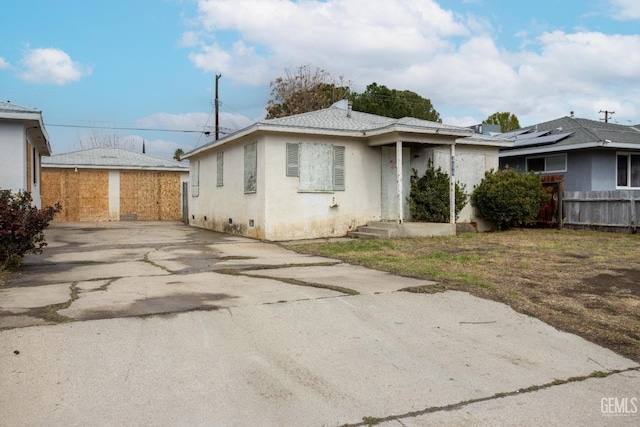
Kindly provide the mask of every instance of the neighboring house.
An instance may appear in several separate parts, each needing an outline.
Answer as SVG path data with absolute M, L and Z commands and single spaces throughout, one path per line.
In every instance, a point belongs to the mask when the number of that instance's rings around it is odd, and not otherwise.
M 48 135 L 44 126 L 41 111 L 16 105 L 9 102 L 0 102 L 0 144 L 2 148 L 2 155 L 0 161 L 0 189 L 8 189 L 13 191 L 24 190 L 30 192 L 33 199 L 33 203 L 37 208 L 42 208 L 40 184 L 41 180 L 41 160 L 43 156 L 49 156 L 51 152 Z
M 423 174 L 429 160 L 449 173 L 455 155 L 455 178 L 471 191 L 482 179 L 486 170 L 498 167 L 499 148 L 509 146 L 511 142 L 476 134 L 470 129 L 410 118 L 395 119 L 352 111 L 344 102 L 326 109 L 293 116 L 261 121 L 220 140 L 211 142 L 184 155 L 189 161 L 191 186 L 189 223 L 194 226 L 273 241 L 342 236 L 371 221 L 394 221 L 398 224 L 410 219 L 407 199 L 412 168 Z M 477 222 L 471 206 L 467 206 L 458 219 L 462 222 Z
M 83 221 L 107 221 L 130 220 L 160 221 L 185 219 L 186 211 L 184 205 L 188 180 L 188 164 L 140 153 L 121 148 L 94 148 L 51 156 L 43 160 L 42 185 L 42 202 L 52 205 L 60 201 L 63 210 L 57 215 L 55 220 L 68 222 Z
M 557 119 L 500 135 L 515 142 L 513 146 L 502 150 L 500 154 L 500 167 L 518 168 L 523 171 L 535 171 L 544 174 L 546 180 L 558 183 L 559 187 L 557 207 L 564 205 L 564 212 L 559 211 L 560 223 L 565 225 L 615 227 L 636 227 L 636 202 L 640 203 L 640 127 L 629 126 L 571 117 Z

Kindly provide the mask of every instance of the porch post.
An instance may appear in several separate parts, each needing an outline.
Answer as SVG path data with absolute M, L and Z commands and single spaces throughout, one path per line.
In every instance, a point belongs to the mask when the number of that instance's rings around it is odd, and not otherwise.
M 398 214 L 398 224 L 402 224 L 404 215 L 403 208 L 403 176 L 402 172 L 403 168 L 402 147 L 402 141 L 396 141 L 396 160 L 397 180 Z
M 455 197 L 455 141 L 453 141 L 450 147 L 451 166 L 450 181 L 450 223 L 454 224 L 456 223 L 455 212 L 455 202 L 456 204 Z

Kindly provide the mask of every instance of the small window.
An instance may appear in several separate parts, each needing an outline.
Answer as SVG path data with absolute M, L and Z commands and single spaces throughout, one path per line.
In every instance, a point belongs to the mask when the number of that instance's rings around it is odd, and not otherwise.
M 617 154 L 617 180 L 616 182 L 618 187 L 631 188 L 640 188 L 640 154 Z
M 557 173 L 566 172 L 567 168 L 566 166 L 567 162 L 566 154 L 558 154 L 560 155 L 555 155 L 536 157 L 526 159 L 527 171 L 531 171 L 545 173 Z
M 537 158 L 533 158 L 527 159 L 527 170 L 529 171 L 540 172 L 544 172 L 545 170 L 545 164 L 544 157 L 541 157 Z
M 191 193 L 192 197 L 199 197 L 199 170 L 200 160 L 195 160 L 190 162 L 191 166 Z
M 254 142 L 249 144 L 244 147 L 244 193 L 255 193 L 257 190 L 257 144 L 258 143 Z
M 38 155 L 35 148 L 33 148 L 32 161 L 33 159 L 33 181 L 34 185 L 37 185 L 38 167 Z
M 217 186 L 219 187 L 223 186 L 223 165 L 224 167 L 223 160 L 224 160 L 223 156 L 224 152 L 221 152 L 217 154 L 217 167 L 216 171 L 217 175 Z

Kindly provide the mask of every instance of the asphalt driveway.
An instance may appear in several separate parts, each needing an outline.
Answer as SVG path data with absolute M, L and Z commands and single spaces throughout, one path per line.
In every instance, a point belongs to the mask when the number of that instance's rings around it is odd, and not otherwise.
M 0 291 L 0 425 L 367 425 L 637 425 L 640 420 L 640 365 L 573 335 L 560 332 L 535 319 L 516 313 L 505 305 L 450 291 L 432 294 L 411 294 L 400 289 L 433 283 L 383 273 L 329 259 L 298 254 L 282 246 L 191 228 L 180 223 L 113 223 L 53 224 L 46 233 L 49 246 L 42 255 L 26 257 L 23 269 L 9 276 Z

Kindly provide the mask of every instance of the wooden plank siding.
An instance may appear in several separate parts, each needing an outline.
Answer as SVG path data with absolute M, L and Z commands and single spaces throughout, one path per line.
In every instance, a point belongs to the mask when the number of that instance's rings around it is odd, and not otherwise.
M 565 225 L 567 226 L 597 228 L 614 228 L 635 230 L 638 222 L 637 214 L 640 210 L 640 191 L 628 190 L 617 190 L 613 191 L 564 191 L 564 201 Z
M 53 221 L 66 222 L 99 221 L 109 221 L 109 170 L 100 170 L 42 168 L 42 196 L 43 206 L 51 206 L 58 202 L 62 204 L 62 210 Z M 119 171 L 120 186 L 118 193 L 120 207 L 119 214 L 120 220 L 165 221 L 178 221 L 182 220 L 181 207 L 181 180 L 180 173 L 172 172 L 140 171 Z
M 143 171 L 121 171 L 120 176 L 120 220 L 170 221 L 181 221 L 181 188 L 180 177 L 178 173 Z
M 41 186 L 42 206 L 51 206 L 59 202 L 62 206 L 62 211 L 56 215 L 55 221 L 67 222 L 82 221 L 105 221 L 109 219 L 108 210 L 109 206 L 108 193 L 108 171 L 81 170 L 75 171 L 71 169 L 47 169 L 42 170 Z

